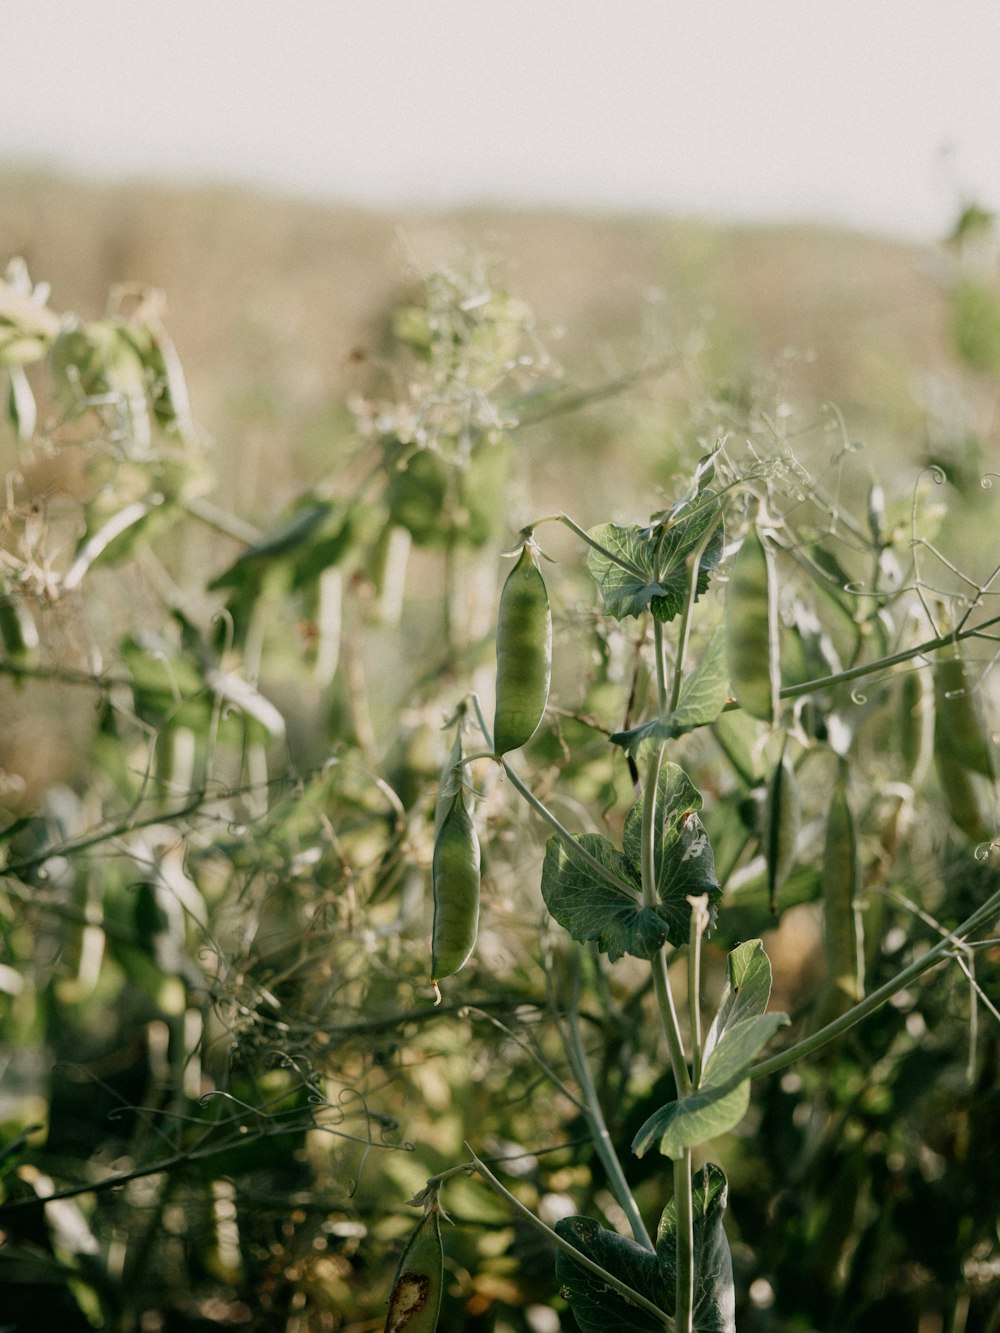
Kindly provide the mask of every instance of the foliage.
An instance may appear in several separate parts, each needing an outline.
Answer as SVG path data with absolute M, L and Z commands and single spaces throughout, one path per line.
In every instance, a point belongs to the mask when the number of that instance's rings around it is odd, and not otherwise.
M 575 421 L 587 401 L 628 396 L 632 375 L 582 394 L 562 381 L 524 304 L 498 289 L 485 269 L 435 271 L 393 320 L 398 394 L 356 404 L 354 458 L 308 486 L 266 532 L 213 502 L 211 468 L 156 292 L 118 291 L 98 321 L 59 315 L 16 262 L 0 287 L 0 357 L 6 377 L 8 474 L 0 612 L 10 731 L 4 742 L 0 994 L 5 1040 L 0 1275 L 13 1328 L 325 1328 L 381 1322 L 407 1232 L 444 1243 L 442 1327 L 511 1330 L 626 1327 L 764 1330 L 941 1326 L 986 1331 L 996 1290 L 997 947 L 986 935 L 997 913 L 992 600 L 998 559 L 985 540 L 958 564 L 945 540 L 996 502 L 924 470 L 889 495 L 864 479 L 838 413 L 796 431 L 762 405 L 692 403 L 686 467 L 656 512 L 628 521 L 531 514 L 534 544 L 557 556 L 550 706 L 524 751 L 496 760 L 477 696 L 492 691 L 496 556 L 525 515 L 516 477 L 536 419 Z M 431 878 L 440 787 L 480 832 L 484 900 L 475 955 L 431 990 Z M 987 308 L 957 256 L 955 347 L 975 397 L 993 368 Z M 739 554 L 760 544 L 774 577 L 739 582 Z M 404 1203 L 431 1177 L 422 1224 Z M 59 764 L 46 752 L 64 735 L 76 745 Z M 483 746 L 469 745 L 465 717 L 478 717 Z

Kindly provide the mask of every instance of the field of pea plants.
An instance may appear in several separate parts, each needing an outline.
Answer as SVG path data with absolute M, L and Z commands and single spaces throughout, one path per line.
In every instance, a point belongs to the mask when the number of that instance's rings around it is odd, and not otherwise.
M 954 234 L 928 249 L 816 230 L 727 230 L 693 222 L 532 216 L 380 219 L 224 194 L 154 193 L 12 176 L 0 189 L 0 447 L 5 452 L 0 624 L 0 1331 L 322 1333 L 633 1333 L 1000 1333 L 1000 810 L 996 801 L 1000 728 L 1000 229 L 980 208 L 957 209 Z

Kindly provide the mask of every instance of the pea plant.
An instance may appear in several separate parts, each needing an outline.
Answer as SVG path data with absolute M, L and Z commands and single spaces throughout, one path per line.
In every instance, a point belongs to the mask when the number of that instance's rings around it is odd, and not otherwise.
M 0 283 L 1 446 L 8 462 L 0 536 L 0 680 L 8 719 L 0 740 L 0 1288 L 13 1327 L 202 1329 L 209 1322 L 310 1332 L 355 1327 L 545 1333 L 555 1327 L 732 1329 L 913 1327 L 932 1308 L 954 1333 L 993 1333 L 995 1128 L 997 852 L 994 509 L 992 479 L 935 417 L 919 464 L 907 451 L 886 497 L 835 408 L 793 411 L 775 385 L 709 388 L 678 346 L 596 387 L 574 387 L 547 353 L 530 310 L 477 270 L 427 273 L 388 319 L 386 355 L 280 513 L 232 514 L 214 474 L 158 292 L 120 286 L 98 319 L 52 309 L 48 289 L 14 261 Z M 988 438 L 995 397 L 979 275 L 956 328 L 971 408 L 960 435 Z M 620 452 L 634 461 L 595 502 L 587 473 Z M 644 412 L 656 420 L 656 448 L 642 452 Z
M 982 839 L 974 855 L 990 860 L 992 815 L 979 815 L 969 775 L 994 773 L 982 708 L 989 684 L 985 671 L 974 677 L 965 656 L 970 645 L 991 645 L 1000 616 L 988 613 L 988 597 L 1000 566 L 947 607 L 924 578 L 920 558 L 933 550 L 921 536 L 917 481 L 904 540 L 887 530 L 881 488 L 871 487 L 866 531 L 837 512 L 856 550 L 872 558 L 872 581 L 853 580 L 816 538 L 806 545 L 802 510 L 822 508 L 823 497 L 787 455 L 733 460 L 728 442 L 721 442 L 699 462 L 679 499 L 641 524 L 606 523 L 585 531 L 563 512 L 527 525 L 499 601 L 496 631 L 495 711 L 491 728 L 476 695 L 463 700 L 453 721 L 455 741 L 442 775 L 433 856 L 434 911 L 431 974 L 435 985 L 461 970 L 475 947 L 481 860 L 471 773 L 491 764 L 550 832 L 541 869 L 541 895 L 549 915 L 578 946 L 614 964 L 627 958 L 649 966 L 649 992 L 673 1086 L 624 1145 L 612 1142 L 588 1067 L 576 1016 L 562 1018 L 567 1058 L 581 1090 L 579 1108 L 630 1235 L 587 1216 L 566 1215 L 552 1228 L 525 1207 L 471 1144 L 469 1161 L 432 1177 L 415 1201 L 425 1213 L 399 1263 L 385 1329 L 434 1329 L 443 1285 L 440 1193 L 457 1174 L 474 1172 L 555 1249 L 559 1288 L 583 1333 L 620 1328 L 719 1333 L 737 1328 L 733 1266 L 724 1223 L 729 1195 L 726 1173 L 700 1150 L 739 1126 L 750 1106 L 751 1085 L 842 1043 L 847 1033 L 947 959 L 971 977 L 973 1011 L 981 999 L 969 967 L 1000 907 L 996 889 L 935 943 L 875 987 L 866 984 L 866 964 L 878 946 L 878 883 L 863 877 L 850 777 L 867 700 L 857 682 L 874 681 L 896 700 L 904 760 L 915 768 L 934 745 L 955 820 Z M 543 530 L 562 524 L 582 543 L 605 623 L 632 627 L 635 662 L 623 727 L 606 738 L 628 766 L 636 794 L 617 839 L 568 829 L 513 756 L 543 727 L 553 671 L 553 620 L 541 567 Z M 757 851 L 750 874 L 764 889 L 767 914 L 776 919 L 796 862 L 819 855 L 827 977 L 796 1040 L 771 1049 L 791 1018 L 769 1006 L 773 972 L 761 938 L 746 938 L 729 950 L 719 997 L 705 1012 L 703 959 L 725 905 L 702 793 L 674 753 L 701 732 L 715 736 L 722 764 L 757 797 L 742 824 L 742 849 L 724 848 L 726 876 L 749 846 Z M 671 1161 L 672 1195 L 652 1232 L 633 1197 L 619 1153 L 623 1148 L 639 1158 L 656 1152 Z M 803 827 L 801 773 L 823 774 L 826 816 Z M 911 601 L 923 608 L 935 631 L 917 642 Z M 824 600 L 841 624 L 823 624 L 810 597 Z M 718 810 L 733 800 L 717 773 L 713 780 Z M 911 568 L 903 570 L 893 546 L 910 551 Z M 901 780 L 895 789 L 897 807 L 912 798 Z

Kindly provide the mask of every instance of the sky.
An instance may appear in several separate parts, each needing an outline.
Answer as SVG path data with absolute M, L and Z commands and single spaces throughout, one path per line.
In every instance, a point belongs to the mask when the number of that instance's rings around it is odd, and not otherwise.
M 108 179 L 245 182 L 283 193 L 388 208 L 492 204 L 735 219 L 829 222 L 921 239 L 937 239 L 949 229 L 964 201 L 1000 210 L 1000 0 L 46 0 L 44 0 L 0 0 L 0 164 L 43 164 Z

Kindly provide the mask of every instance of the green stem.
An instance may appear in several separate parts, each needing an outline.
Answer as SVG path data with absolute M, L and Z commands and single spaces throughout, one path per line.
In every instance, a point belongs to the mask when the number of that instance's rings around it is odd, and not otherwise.
M 659 949 L 651 961 L 658 1009 L 679 1096 L 685 1095 L 691 1088 L 678 1017 L 667 973 L 665 949 Z M 652 909 L 656 907 L 658 900 L 656 883 L 655 852 L 656 817 L 659 781 L 665 746 L 661 744 L 655 748 L 651 756 L 644 790 L 641 841 L 642 904 Z
M 502 758 L 500 762 L 512 784 L 537 813 L 550 825 L 576 860 L 585 865 L 605 883 L 625 894 L 634 902 L 635 898 L 634 888 L 616 876 L 584 847 L 561 823 L 558 819 L 517 775 L 506 759 Z
M 1000 623 L 1000 616 L 993 617 L 970 629 L 953 631 L 899 652 L 834 674 L 783 688 L 780 692 L 781 699 L 792 699 L 815 693 L 892 667 L 942 649 L 968 638 L 976 637 L 992 626 Z M 738 707 L 734 702 L 725 706 L 725 711 Z
M 956 941 L 989 923 L 1000 913 L 1000 891 L 998 891 L 954 931 L 890 980 L 839 1017 L 800 1042 L 751 1067 L 748 1075 L 755 1078 L 775 1073 L 821 1048 L 876 1011 L 918 977 L 961 947 Z
M 559 512 L 536 520 L 529 526 L 533 529 L 549 522 L 558 522 L 563 524 L 588 545 L 627 572 L 644 582 L 648 577 L 648 571 L 608 549 L 595 540 L 582 528 L 565 513 Z
M 701 562 L 703 555 L 722 520 L 721 508 L 718 516 L 707 528 L 697 548 L 690 558 L 690 576 L 688 586 L 688 594 L 683 610 L 678 630 L 670 705 L 670 712 L 675 711 L 678 706 L 683 675 L 683 669 L 693 609 L 697 598 L 697 588 Z
M 569 1256 L 574 1262 L 592 1273 L 631 1304 L 637 1307 L 656 1320 L 665 1329 L 673 1331 L 676 1324 L 671 1317 L 641 1294 L 602 1267 L 548 1226 L 504 1187 L 467 1144 L 475 1170 L 489 1186 L 498 1195 L 531 1226 Z
M 626 1179 L 606 1125 L 588 1064 L 580 1033 L 577 1011 L 573 1008 L 569 1015 L 569 1033 L 568 1052 L 584 1098 L 585 1110 L 595 1148 L 605 1168 L 615 1196 L 628 1218 L 635 1240 L 649 1250 L 655 1249 Z
M 668 974 L 665 949 L 660 949 L 651 961 L 652 973 L 659 1014 L 667 1043 L 671 1066 L 677 1088 L 678 1100 L 691 1093 L 692 1087 Z
M 673 1163 L 674 1195 L 676 1223 L 676 1256 L 675 1319 L 676 1333 L 693 1333 L 694 1275 L 694 1244 L 693 1192 L 691 1168 L 691 1149 L 687 1147 Z

